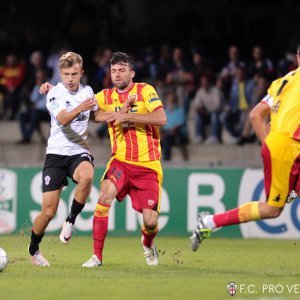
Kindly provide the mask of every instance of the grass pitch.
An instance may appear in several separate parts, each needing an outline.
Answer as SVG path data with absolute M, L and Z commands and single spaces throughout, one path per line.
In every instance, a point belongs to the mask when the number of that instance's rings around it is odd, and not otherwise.
M 156 237 L 156 243 L 160 256 L 160 265 L 156 267 L 150 267 L 146 265 L 139 237 L 132 237 L 120 238 L 107 236 L 104 255 L 104 264 L 101 268 L 91 269 L 82 269 L 80 265 L 92 256 L 92 238 L 74 236 L 67 246 L 60 243 L 57 236 L 46 236 L 41 246 L 42 252 L 51 264 L 51 268 L 39 268 L 32 265 L 27 250 L 30 235 L 14 235 L 12 236 L 0 236 L 0 247 L 6 250 L 10 260 L 6 269 L 0 273 L 0 300 L 54 299 L 75 300 L 80 299 L 120 300 L 149 300 L 169 299 L 176 300 L 211 299 L 215 300 L 231 299 L 227 289 L 228 282 L 235 282 L 237 286 L 237 292 L 233 299 L 300 299 L 300 245 L 299 241 L 277 240 L 257 240 L 223 239 L 210 238 L 203 243 L 197 252 L 191 252 L 188 238 L 168 237 Z

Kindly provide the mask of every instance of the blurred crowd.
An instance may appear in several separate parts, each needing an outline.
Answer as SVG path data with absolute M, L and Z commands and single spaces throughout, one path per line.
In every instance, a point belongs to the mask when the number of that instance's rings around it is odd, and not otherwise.
M 238 45 L 232 45 L 228 47 L 227 60 L 221 64 L 207 53 L 196 48 L 188 49 L 166 45 L 162 45 L 155 50 L 150 47 L 131 53 L 135 61 L 136 82 L 147 82 L 155 87 L 164 103 L 168 119 L 166 126 L 161 130 L 162 136 L 163 156 L 165 160 L 170 160 L 172 147 L 179 146 L 182 151 L 183 158 L 187 160 L 189 156 L 185 145 L 192 144 L 197 145 L 204 144 L 208 145 L 221 143 L 242 145 L 255 142 L 255 136 L 249 122 L 249 112 L 265 95 L 272 80 L 296 68 L 297 64 L 294 53 L 287 52 L 285 56 L 277 61 L 273 61 L 264 53 L 264 48 L 259 45 L 254 46 L 245 56 L 241 53 Z M 47 81 L 55 84 L 59 81 L 58 58 L 71 48 L 61 47 L 47 55 L 41 51 L 34 51 L 27 57 L 19 57 L 14 53 L 7 53 L 0 62 L 0 119 L 19 122 L 22 139 L 19 143 L 30 143 L 33 132 L 37 130 L 43 143 L 46 139 L 40 127 L 42 121 L 49 121 L 49 116 L 46 109 L 46 100 L 44 95 L 40 95 L 38 90 L 41 83 Z M 109 60 L 114 49 L 101 47 L 96 49 L 91 57 L 84 57 L 86 65 L 83 83 L 88 84 L 97 92 L 104 88 L 111 87 L 109 68 Z M 107 136 L 106 125 L 100 124 L 98 131 L 99 139 Z M 223 131 L 227 132 L 227 139 L 223 140 Z

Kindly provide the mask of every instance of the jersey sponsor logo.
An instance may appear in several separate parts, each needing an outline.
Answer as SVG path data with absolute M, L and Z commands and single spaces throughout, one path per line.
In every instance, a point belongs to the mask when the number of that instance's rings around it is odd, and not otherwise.
M 46 177 L 45 175 L 44 182 L 45 180 L 45 185 L 49 185 L 51 178 L 51 177 L 47 175 Z
M 148 205 L 151 206 L 153 205 L 155 201 L 150 199 L 148 199 Z
M 157 94 L 155 93 L 150 93 L 149 95 L 150 101 L 149 99 L 149 103 L 151 103 L 155 101 L 159 101 L 160 100 Z

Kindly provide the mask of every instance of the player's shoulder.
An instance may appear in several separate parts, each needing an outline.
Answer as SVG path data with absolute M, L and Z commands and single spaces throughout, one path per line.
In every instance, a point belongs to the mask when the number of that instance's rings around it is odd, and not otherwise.
M 66 89 L 62 83 L 58 83 L 57 85 L 53 86 L 49 92 L 48 91 L 47 97 L 48 99 L 62 95 L 65 91 Z
M 135 83 L 137 88 L 143 90 L 154 90 L 154 87 L 151 85 L 147 83 L 141 82 L 139 83 Z
M 92 97 L 94 96 L 94 92 L 92 88 L 88 85 L 84 85 L 86 86 L 82 86 L 82 91 L 83 93 L 88 95 L 88 97 Z
M 114 90 L 114 88 L 108 88 L 104 89 L 95 94 L 95 97 L 98 99 L 104 97 L 106 96 L 104 95 L 111 94 L 112 94 Z

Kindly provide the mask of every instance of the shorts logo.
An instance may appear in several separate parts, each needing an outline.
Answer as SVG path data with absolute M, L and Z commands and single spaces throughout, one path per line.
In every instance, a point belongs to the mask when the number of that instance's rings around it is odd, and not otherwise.
M 228 291 L 231 296 L 234 296 L 236 294 L 237 286 L 235 282 L 229 282 L 229 284 L 227 286 Z
M 154 204 L 154 200 L 149 199 L 148 201 L 148 205 L 151 206 Z
M 51 177 L 47 175 L 44 179 L 45 181 L 45 185 L 49 185 L 51 178 Z

